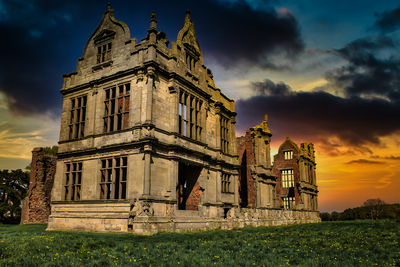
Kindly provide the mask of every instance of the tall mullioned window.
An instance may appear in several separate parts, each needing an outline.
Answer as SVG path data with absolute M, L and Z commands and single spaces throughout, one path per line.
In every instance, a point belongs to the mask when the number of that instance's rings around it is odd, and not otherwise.
M 97 64 L 105 62 L 110 60 L 111 59 L 112 43 L 110 42 L 108 43 L 97 46 Z
M 293 151 L 284 151 L 284 158 L 285 160 L 289 160 L 293 159 Z
M 80 200 L 81 198 L 81 194 L 82 172 L 82 162 L 70 162 L 65 164 L 65 171 L 64 196 L 64 200 Z
M 130 83 L 126 83 L 106 89 L 105 90 L 105 104 L 104 127 L 104 132 L 111 132 L 121 130 L 128 128 L 129 124 L 129 114 L 130 92 Z
M 228 174 L 222 173 L 221 180 L 221 189 L 222 193 L 230 193 L 232 192 L 231 185 L 231 176 Z
M 181 90 L 179 96 L 179 109 L 178 114 L 179 134 L 197 140 L 201 141 L 202 131 L 201 108 L 202 110 L 203 101 L 196 97 L 188 93 Z
M 87 96 L 85 95 L 83 96 L 76 97 L 71 99 L 71 108 L 70 112 L 69 129 L 69 139 L 76 139 L 84 137 L 84 132 L 86 116 L 86 112 Z
M 221 115 L 220 122 L 220 123 L 221 147 L 222 152 L 227 153 L 229 153 L 229 133 L 230 135 L 229 128 L 229 123 L 228 119 L 222 116 Z
M 289 209 L 293 209 L 295 205 L 295 198 L 293 197 L 283 197 L 283 199 L 284 209 L 288 210 Z
M 101 169 L 100 192 L 100 199 L 126 199 L 126 194 L 127 172 L 127 157 L 114 157 L 116 158 L 101 159 Z
M 284 169 L 286 170 L 281 170 L 282 182 L 282 186 L 283 188 L 287 188 L 294 187 L 294 178 L 293 169 Z

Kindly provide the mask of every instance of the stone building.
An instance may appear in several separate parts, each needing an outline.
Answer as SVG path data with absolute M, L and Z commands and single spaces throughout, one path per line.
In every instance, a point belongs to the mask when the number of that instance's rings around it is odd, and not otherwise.
M 131 36 L 127 25 L 114 17 L 113 10 L 109 5 L 99 25 L 87 42 L 82 57 L 78 59 L 76 71 L 65 75 L 62 89 L 63 101 L 59 146 L 55 178 L 51 196 L 51 212 L 47 229 L 67 229 L 97 231 L 130 231 L 136 233 L 149 234 L 161 231 L 190 231 L 221 228 L 241 227 L 247 225 L 265 225 L 295 222 L 310 222 L 319 220 L 318 214 L 313 212 L 293 214 L 283 210 L 267 210 L 274 207 L 274 190 L 275 178 L 271 176 L 269 145 L 270 134 L 266 122 L 250 130 L 249 134 L 256 139 L 254 147 L 255 158 L 249 160 L 246 173 L 239 181 L 240 164 L 236 144 L 234 101 L 226 96 L 214 84 L 212 71 L 203 64 L 203 57 L 189 12 L 186 13 L 183 28 L 179 31 L 176 41 L 169 42 L 166 34 L 157 30 L 157 22 L 155 12 L 151 16 L 147 36 L 139 42 Z M 250 190 L 245 201 L 245 187 Z M 249 174 L 254 175 L 254 182 L 249 178 Z
M 317 198 L 318 190 L 316 183 L 316 176 L 315 169 L 316 167 L 314 147 L 312 143 L 301 143 L 300 147 L 289 138 L 287 137 L 285 141 L 279 146 L 278 154 L 274 156 L 273 174 L 277 177 L 277 181 L 276 190 L 278 207 L 281 207 L 287 210 L 293 209 L 314 211 L 318 210 Z

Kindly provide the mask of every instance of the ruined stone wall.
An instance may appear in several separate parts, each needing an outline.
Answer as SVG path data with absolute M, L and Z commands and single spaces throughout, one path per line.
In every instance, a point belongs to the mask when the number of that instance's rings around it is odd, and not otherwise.
M 239 173 L 239 188 L 240 202 L 241 206 L 256 207 L 256 190 L 255 181 L 251 174 L 251 170 L 250 166 L 255 165 L 254 149 L 250 134 L 248 131 L 245 136 L 239 137 L 237 139 L 237 150 L 239 157 L 239 163 L 241 166 L 241 170 Z
M 35 148 L 32 152 L 32 159 L 30 177 L 29 189 L 27 197 L 24 199 L 23 204 L 21 220 L 21 223 L 47 223 L 51 208 L 50 206 L 51 196 L 51 191 L 53 186 L 56 167 L 56 157 L 48 154 L 41 148 Z

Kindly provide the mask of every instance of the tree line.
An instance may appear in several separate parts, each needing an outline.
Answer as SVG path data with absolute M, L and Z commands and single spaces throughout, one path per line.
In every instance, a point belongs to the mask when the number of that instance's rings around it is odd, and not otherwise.
M 326 212 L 321 212 L 320 215 L 322 221 L 334 221 L 345 220 L 368 219 L 393 219 L 400 220 L 400 204 L 388 204 L 380 199 L 370 199 L 365 201 L 362 206 L 354 208 L 347 209 L 342 212 L 338 212 L 334 211 L 330 213 Z

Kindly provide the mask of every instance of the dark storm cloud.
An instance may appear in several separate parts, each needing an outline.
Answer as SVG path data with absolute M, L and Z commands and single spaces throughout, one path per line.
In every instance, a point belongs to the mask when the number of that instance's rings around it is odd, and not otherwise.
M 400 103 L 381 99 L 367 99 L 355 96 L 348 98 L 344 98 L 325 92 L 287 92 L 285 88 L 281 94 L 275 94 L 258 95 L 245 100 L 237 100 L 236 105 L 238 130 L 243 132 L 248 128 L 258 124 L 262 119 L 264 114 L 268 114 L 270 119 L 270 127 L 274 137 L 278 139 L 288 136 L 299 139 L 322 142 L 329 146 L 329 138 L 337 137 L 344 145 L 363 146 L 369 143 L 379 144 L 379 137 L 393 133 L 400 130 L 400 124 L 396 123 L 400 115 Z M 253 90 L 258 93 L 263 86 L 259 84 L 253 84 Z M 270 84 L 269 79 L 265 83 Z
M 304 46 L 301 36 L 298 22 L 290 12 L 284 9 L 278 11 L 271 7 L 260 10 L 255 10 L 243 1 L 238 1 L 231 5 L 222 5 L 212 1 L 206 1 L 204 8 L 207 13 L 207 19 L 196 23 L 196 29 L 200 32 L 205 32 L 206 34 L 200 41 L 206 49 L 207 57 L 216 57 L 220 63 L 227 67 L 241 64 L 258 65 L 262 67 L 274 69 L 281 69 L 288 66 L 282 66 L 274 61 L 271 56 L 278 54 L 287 58 L 294 57 L 303 50 Z
M 387 37 L 381 36 L 380 37 L 359 39 L 349 44 L 343 48 L 335 51 L 340 56 L 349 62 L 345 66 L 331 71 L 327 73 L 327 80 L 337 87 L 342 88 L 347 96 L 377 96 L 396 101 L 400 100 L 400 50 L 397 44 L 391 39 Z
M 0 49 L 2 53 L 0 63 L 0 91 L 6 95 L 9 107 L 14 113 L 27 115 L 50 111 L 57 112 L 61 109 L 61 96 L 59 92 L 62 82 L 61 73 L 72 71 L 64 66 L 71 61 L 71 46 L 75 43 L 71 29 L 71 16 L 78 18 L 81 10 L 76 8 L 72 5 L 65 4 L 61 1 L 2 1 L 2 15 L 0 19 L 0 33 L 4 41 L 0 42 Z M 73 61 L 81 55 L 77 54 L 72 57 Z M 78 20 L 73 23 L 83 22 Z
M 269 96 L 280 95 L 289 95 L 291 90 L 289 86 L 282 82 L 275 83 L 268 79 L 266 79 L 262 82 L 253 82 L 252 84 L 252 88 L 254 92 L 258 95 L 265 95 Z
M 1 2 L 0 25 L 0 33 L 6 41 L 0 42 L 2 57 L 0 61 L 0 91 L 6 94 L 9 106 L 15 113 L 32 114 L 50 111 L 59 111 L 61 107 L 61 97 L 59 92 L 62 82 L 62 74 L 73 71 L 76 65 L 76 61 L 81 55 L 85 43 L 99 22 L 106 6 L 106 1 L 82 1 L 6 0 Z M 261 1 L 257 8 L 248 4 L 242 0 L 232 2 L 211 0 L 201 1 L 186 1 L 180 0 L 172 1 L 150 0 L 146 2 L 112 1 L 116 17 L 127 23 L 130 28 L 132 37 L 143 38 L 147 28 L 150 13 L 153 9 L 158 11 L 160 29 L 167 32 L 170 40 L 175 40 L 179 29 L 183 26 L 185 9 L 190 9 L 202 49 L 206 57 L 214 60 L 218 63 L 227 67 L 239 66 L 240 64 L 257 65 L 269 68 L 286 68 L 273 61 L 270 56 L 279 52 L 283 57 L 287 56 L 292 58 L 304 48 L 297 21 L 291 13 L 285 9 L 277 10 L 270 5 L 270 1 Z
M 379 161 L 375 161 L 363 159 L 359 159 L 357 160 L 353 160 L 346 163 L 347 164 L 351 165 L 352 164 L 367 164 L 371 165 L 384 164 L 384 162 Z
M 388 11 L 378 14 L 375 15 L 377 19 L 374 26 L 380 30 L 385 33 L 392 32 L 396 30 L 400 27 L 400 7 L 389 11 Z

